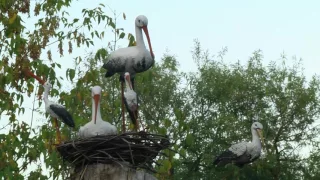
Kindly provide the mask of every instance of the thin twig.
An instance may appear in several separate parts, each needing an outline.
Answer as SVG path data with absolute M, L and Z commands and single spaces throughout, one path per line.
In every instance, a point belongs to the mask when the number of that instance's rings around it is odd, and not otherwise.
M 81 174 L 80 179 L 81 180 L 83 179 L 84 174 L 86 171 L 88 165 L 86 165 L 84 170 L 83 170 Z
M 132 163 L 133 164 L 135 164 L 134 161 L 131 148 L 131 143 L 126 140 L 122 138 L 122 140 L 126 142 L 128 144 L 130 152 Z
M 0 129 L 1 130 L 5 129 L 9 124 L 10 126 L 10 121 L 9 123 L 1 128 Z
M 35 108 L 34 109 L 35 104 L 35 100 L 37 95 L 36 94 L 37 90 L 39 86 L 40 85 L 37 85 L 35 91 L 33 102 L 32 110 L 31 119 L 30 125 L 29 136 L 31 133 L 32 127 L 34 114 Z

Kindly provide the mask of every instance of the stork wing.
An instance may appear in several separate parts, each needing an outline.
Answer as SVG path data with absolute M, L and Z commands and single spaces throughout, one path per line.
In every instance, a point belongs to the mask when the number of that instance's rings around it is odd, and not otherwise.
M 138 111 L 137 110 L 133 111 L 132 112 L 131 107 L 129 107 L 128 103 L 126 98 L 124 96 L 124 103 L 127 110 L 129 114 L 131 120 L 134 125 L 136 125 L 136 118 L 138 114 L 137 113 Z
M 216 165 L 223 166 L 229 163 L 231 163 L 241 156 L 245 154 L 247 148 L 247 144 L 246 142 L 242 142 L 237 144 L 232 145 L 229 149 L 225 151 L 218 156 L 216 158 L 213 163 Z
M 241 142 L 236 144 L 235 144 L 230 147 L 229 150 L 230 151 L 238 156 L 238 157 L 242 155 L 246 152 L 247 148 L 247 144 L 249 143 L 245 142 Z
M 75 126 L 74 121 L 72 117 L 68 111 L 66 110 L 64 106 L 57 104 L 51 104 L 50 107 L 51 110 L 66 124 L 71 127 L 74 127 Z
M 123 72 L 130 71 L 130 75 L 131 73 L 130 69 L 126 69 L 126 67 L 129 67 L 133 65 L 129 63 L 133 63 L 138 55 L 139 55 L 139 52 L 136 46 L 133 47 L 121 48 L 111 53 L 107 59 L 108 59 L 108 61 L 104 63 L 103 68 L 107 70 L 105 77 L 110 77 L 117 73 Z

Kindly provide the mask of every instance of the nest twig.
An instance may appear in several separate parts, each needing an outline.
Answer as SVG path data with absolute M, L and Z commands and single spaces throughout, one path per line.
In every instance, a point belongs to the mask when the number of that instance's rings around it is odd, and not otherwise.
M 164 136 L 155 134 L 150 134 L 143 132 L 137 133 L 125 133 L 118 135 L 97 136 L 85 139 L 81 139 L 69 141 L 57 146 L 57 150 L 61 155 L 63 159 L 75 165 L 75 167 L 90 164 L 98 164 L 96 163 L 106 164 L 126 162 L 130 163 L 131 167 L 147 169 L 147 170 L 154 171 L 150 164 L 156 163 L 154 160 L 159 154 L 161 150 L 168 148 L 171 144 L 168 138 Z

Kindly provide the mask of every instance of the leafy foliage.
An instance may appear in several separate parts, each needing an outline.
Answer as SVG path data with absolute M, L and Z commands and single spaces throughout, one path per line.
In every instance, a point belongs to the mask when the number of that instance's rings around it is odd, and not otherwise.
M 312 168 L 317 168 L 315 161 L 302 156 L 301 152 L 306 147 L 317 147 L 319 142 L 317 138 L 320 128 L 315 124 L 320 112 L 319 99 L 319 91 L 320 83 L 319 78 L 315 76 L 308 82 L 303 74 L 300 62 L 296 62 L 292 67 L 285 65 L 286 60 L 284 56 L 281 63 L 271 62 L 267 67 L 262 64 L 262 55 L 261 51 L 255 51 L 245 66 L 239 63 L 228 65 L 222 60 L 211 60 L 208 54 L 201 49 L 200 44 L 196 42 L 194 54 L 194 58 L 198 65 L 198 72 L 187 77 L 190 89 L 188 93 L 192 110 L 191 115 L 187 119 L 191 135 L 186 137 L 186 143 L 181 145 L 186 149 L 187 159 L 180 159 L 177 175 L 178 179 L 192 178 L 219 179 L 298 179 L 305 174 L 313 178 L 317 177 L 317 173 L 308 173 L 308 162 L 313 162 Z M 242 140 L 247 140 L 251 138 L 250 127 L 253 120 L 257 120 L 264 124 L 264 134 L 266 142 L 262 158 L 256 162 L 241 169 L 231 166 L 221 169 L 213 167 L 212 162 L 214 157 L 232 144 Z M 316 153 L 309 158 L 317 158 Z
M 36 93 L 40 97 L 43 92 L 43 88 L 38 86 L 34 79 L 29 77 L 25 72 L 30 71 L 58 86 L 51 90 L 51 96 L 56 97 L 60 97 L 59 101 L 68 107 L 72 107 L 72 101 L 83 100 L 84 94 L 79 93 L 74 97 L 67 99 L 67 93 L 59 91 L 64 80 L 56 74 L 56 70 L 61 68 L 61 64 L 56 63 L 52 60 L 56 55 L 51 52 L 52 45 L 56 47 L 60 56 L 64 56 L 65 52 L 72 53 L 74 47 L 93 46 L 95 39 L 104 39 L 104 31 L 100 32 L 93 28 L 94 26 L 103 25 L 113 30 L 117 39 L 124 38 L 123 29 L 116 27 L 114 19 L 105 14 L 102 9 L 105 6 L 101 3 L 99 7 L 92 9 L 82 9 L 83 16 L 81 20 L 77 18 L 70 18 L 67 9 L 71 5 L 71 0 L 48 1 L 38 2 L 5 0 L 0 2 L 0 53 L 1 57 L 0 66 L 0 97 L 2 100 L 0 103 L 0 114 L 9 117 L 9 121 L 10 128 L 8 132 L 0 136 L 1 157 L 0 170 L 0 178 L 5 177 L 9 179 L 22 179 L 26 174 L 28 179 L 46 179 L 50 177 L 55 178 L 59 177 L 63 179 L 67 176 L 67 170 L 54 149 L 54 138 L 55 130 L 48 123 L 44 123 L 40 128 L 31 128 L 30 124 L 24 122 L 28 117 L 24 119 L 17 119 L 17 115 L 23 115 L 26 110 L 22 105 L 26 96 L 30 97 L 32 93 Z M 30 23 L 28 19 L 31 13 L 36 21 L 34 29 L 30 30 L 25 27 L 25 23 Z M 76 69 L 67 69 L 66 74 L 67 80 L 72 81 L 75 79 Z M 62 138 L 67 139 L 70 133 L 65 126 L 61 129 L 63 133 Z M 49 169 L 50 173 L 41 172 L 44 165 Z M 134 39 L 130 33 L 127 38 L 131 39 L 130 44 L 134 43 Z M 82 60 L 82 54 L 75 58 L 78 62 Z M 71 112 L 75 114 L 79 110 L 71 109 Z M 39 99 L 38 104 L 40 108 L 42 100 Z M 36 106 L 36 110 L 43 113 L 43 109 L 39 110 Z M 29 170 L 30 167 L 36 167 L 35 170 Z M 80 121 L 78 116 L 76 123 Z M 85 28 L 88 33 L 84 33 Z M 106 52 L 102 55 L 106 56 Z

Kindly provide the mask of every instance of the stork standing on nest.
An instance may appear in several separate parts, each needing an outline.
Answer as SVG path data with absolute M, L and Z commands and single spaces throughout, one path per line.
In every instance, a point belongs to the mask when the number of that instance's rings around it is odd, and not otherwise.
M 117 134 L 117 128 L 113 125 L 106 121 L 102 120 L 101 116 L 100 107 L 100 103 L 102 88 L 99 86 L 95 86 L 91 88 L 92 106 L 92 120 L 79 129 L 79 137 L 83 138 L 94 137 L 92 136 L 102 135 L 106 135 Z
M 61 144 L 61 137 L 59 129 L 59 125 L 57 119 L 61 119 L 64 123 L 70 127 L 74 128 L 75 126 L 74 120 L 73 119 L 69 112 L 68 112 L 64 106 L 48 100 L 48 95 L 52 86 L 49 82 L 45 82 L 43 85 L 44 89 L 44 95 L 43 99 L 45 103 L 45 108 L 47 113 L 48 113 L 54 118 L 56 131 L 57 135 L 58 143 Z
M 146 16 L 140 14 L 135 20 L 136 44 L 136 46 L 129 47 L 125 48 L 121 48 L 111 53 L 106 62 L 103 66 L 107 71 L 105 75 L 107 78 L 112 76 L 116 73 L 120 74 L 121 89 L 122 101 L 123 103 L 124 95 L 124 73 L 129 72 L 131 76 L 132 88 L 135 89 L 134 82 L 134 78 L 136 73 L 144 72 L 153 66 L 154 62 L 154 56 L 147 26 L 148 26 L 148 20 Z M 142 30 L 143 30 L 146 36 L 148 43 L 150 52 L 147 50 L 143 39 Z M 122 102 L 122 117 L 124 120 L 124 105 Z M 122 127 L 123 132 L 125 132 L 125 124 L 123 124 Z
M 140 129 L 139 128 L 139 125 L 137 117 L 138 117 L 138 100 L 137 93 L 133 90 L 131 82 L 130 74 L 127 71 L 124 76 L 125 76 L 125 79 L 126 87 L 124 91 L 124 102 L 127 110 L 129 114 L 131 120 L 134 125 L 136 130 Z
M 223 152 L 223 153 L 216 157 L 215 161 L 213 163 L 218 166 L 224 166 L 227 164 L 232 163 L 241 168 L 246 164 L 250 163 L 256 160 L 260 157 L 261 151 L 261 142 L 259 138 L 260 137 L 263 143 L 263 140 L 262 131 L 263 127 L 262 124 L 258 122 L 254 122 L 251 127 L 252 137 L 252 142 L 241 142 L 233 145 L 227 150 Z

